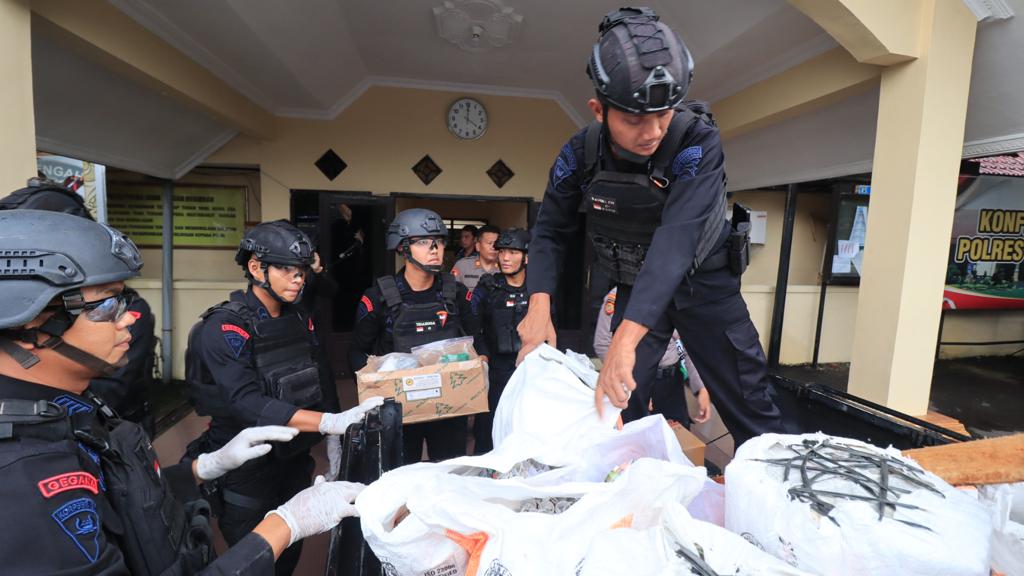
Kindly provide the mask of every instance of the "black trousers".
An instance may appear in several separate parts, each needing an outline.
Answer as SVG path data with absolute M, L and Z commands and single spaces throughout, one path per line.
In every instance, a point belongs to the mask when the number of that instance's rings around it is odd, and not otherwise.
M 515 370 L 515 356 L 506 359 L 496 355 L 492 359 L 489 374 L 488 403 L 489 412 L 476 414 L 474 421 L 475 454 L 480 454 L 491 451 L 493 447 L 493 438 L 492 433 L 494 414 L 501 396 L 507 384 Z
M 221 532 L 229 545 L 233 545 L 244 537 L 263 520 L 266 513 L 284 503 L 297 493 L 311 485 L 315 463 L 310 453 L 306 452 L 284 460 L 269 455 L 250 462 L 220 478 L 220 488 L 224 494 L 224 509 L 218 521 Z M 300 558 L 303 541 L 298 541 L 284 551 L 275 563 L 275 575 L 288 576 L 292 574 Z
M 775 391 L 768 378 L 766 358 L 745 302 L 740 294 L 738 278 L 734 290 L 724 291 L 720 298 L 681 308 L 671 304 L 636 348 L 636 361 L 633 374 L 637 387 L 621 417 L 627 422 L 646 416 L 658 365 L 674 329 L 678 331 L 726 427 L 732 435 L 737 447 L 751 437 L 770 432 L 783 433 L 788 431 L 774 401 Z M 619 286 L 615 311 L 619 317 L 626 308 L 631 286 Z M 726 269 L 710 274 L 729 274 Z
M 417 463 L 421 461 L 423 442 L 426 441 L 428 454 L 431 461 L 440 461 L 466 455 L 468 418 L 464 416 L 429 422 L 404 425 L 402 430 L 403 440 L 403 459 L 405 464 Z

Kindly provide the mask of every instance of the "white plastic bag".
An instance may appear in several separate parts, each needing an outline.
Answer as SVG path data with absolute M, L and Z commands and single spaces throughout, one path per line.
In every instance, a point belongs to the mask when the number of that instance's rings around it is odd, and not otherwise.
M 370 357 L 367 363 L 370 372 L 378 373 L 419 368 L 421 365 L 413 354 L 393 352 L 380 357 Z
M 604 576 L 610 574 L 627 574 L 631 576 L 691 576 L 696 573 L 693 569 L 695 565 L 687 556 L 698 559 L 717 574 L 726 575 L 740 574 L 746 576 L 811 576 L 760 550 L 741 537 L 718 526 L 694 519 L 680 503 L 671 503 L 665 506 L 659 524 L 647 529 L 623 528 L 604 531 L 596 535 L 577 574 L 581 576 Z
M 699 469 L 646 458 L 635 462 L 613 483 L 570 483 L 553 486 L 531 486 L 515 480 L 490 481 L 462 477 L 428 485 L 409 502 L 409 510 L 438 533 L 445 533 L 449 539 L 459 541 L 467 554 L 466 575 L 482 576 L 486 573 L 511 574 L 573 574 L 589 549 L 592 538 L 598 533 L 616 526 L 653 526 L 660 517 L 662 507 L 674 502 L 686 503 L 697 494 L 705 479 Z
M 820 575 L 899 574 L 903 576 L 988 576 L 992 525 L 988 513 L 976 499 L 954 488 L 893 449 L 881 449 L 859 441 L 816 434 L 798 436 L 766 434 L 744 442 L 725 471 L 726 507 L 726 527 L 794 566 Z M 900 479 L 895 472 L 887 472 L 889 485 L 908 492 L 888 497 L 899 503 L 894 510 L 887 505 L 880 521 L 878 501 L 841 499 L 821 494 L 826 491 L 863 497 L 867 494 L 846 477 L 825 474 L 812 481 L 816 497 L 833 507 L 826 515 L 813 507 L 809 500 L 798 496 L 805 472 L 813 480 L 819 466 L 832 470 L 835 466 L 814 463 L 791 469 L 788 480 L 783 480 L 784 468 L 764 460 L 789 459 L 812 448 L 837 456 L 821 444 L 825 441 L 875 455 L 888 455 L 896 465 L 919 471 L 913 476 L 930 485 L 934 490 Z M 862 466 L 856 470 L 840 469 L 846 473 L 879 478 L 880 470 Z
M 512 432 L 522 432 L 548 442 L 564 444 L 573 439 L 612 429 L 621 412 L 605 398 L 603 418 L 599 418 L 594 404 L 595 390 L 598 374 L 586 357 L 572 352 L 562 353 L 544 343 L 528 355 L 511 376 L 495 411 L 492 434 L 495 447 L 499 446 Z
M 422 366 L 429 366 L 454 362 L 467 361 L 478 357 L 473 344 L 473 336 L 467 336 L 432 342 L 412 348 L 410 352 Z
M 462 457 L 439 463 L 424 463 L 403 467 L 388 473 L 365 489 L 355 503 L 361 517 L 364 537 L 376 554 L 401 574 L 443 573 L 450 566 L 463 567 L 469 560 L 469 554 L 444 533 L 446 529 L 479 531 L 481 526 L 471 528 L 459 523 L 482 514 L 487 518 L 494 502 L 516 500 L 528 489 L 557 494 L 586 487 L 585 492 L 601 485 L 612 468 L 642 458 L 655 458 L 686 473 L 686 501 L 700 513 L 709 508 L 707 501 L 715 502 L 719 486 L 707 479 L 703 468 L 694 468 L 682 452 L 671 430 L 661 416 L 652 416 L 626 425 L 622 430 L 602 430 L 592 435 L 574 437 L 563 444 L 548 443 L 528 434 L 513 434 L 494 450 L 483 455 Z M 499 536 L 517 541 L 518 537 L 499 524 L 488 524 L 488 540 L 493 543 Z M 532 476 L 510 480 L 494 480 L 490 478 L 523 469 L 539 471 Z M 444 497 L 457 501 L 444 511 L 434 509 Z M 394 522 L 397 514 L 409 514 L 396 528 Z M 647 500 L 644 506 L 659 507 L 665 502 Z M 448 520 L 439 520 L 441 512 L 451 515 Z M 519 466 L 528 461 L 530 466 Z
M 991 510 L 994 527 L 992 542 L 992 568 L 1010 576 L 1024 575 L 1024 483 L 1011 484 L 1004 484 L 984 486 L 979 487 L 979 496 L 982 502 Z

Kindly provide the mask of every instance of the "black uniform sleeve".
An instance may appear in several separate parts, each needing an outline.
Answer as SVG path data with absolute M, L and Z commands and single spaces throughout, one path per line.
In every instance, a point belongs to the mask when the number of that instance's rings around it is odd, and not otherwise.
M 199 573 L 202 576 L 271 576 L 274 572 L 274 558 L 272 549 L 267 541 L 257 534 L 251 533 L 244 537 Z
M 107 575 L 128 573 L 121 551 L 108 537 L 108 530 L 118 534 L 124 528 L 104 496 L 102 479 L 97 467 L 85 468 L 75 453 L 48 443 L 28 439 L 6 447 L 0 454 L 0 503 L 8 520 L 0 537 L 0 573 L 46 575 L 87 574 Z
M 489 310 L 487 305 L 490 292 L 485 286 L 480 284 L 470 293 L 466 329 L 467 335 L 474 336 L 474 347 L 478 355 L 491 357 L 491 353 L 484 332 L 485 326 L 489 326 L 488 318 Z
M 353 372 L 360 370 L 366 365 L 368 356 L 383 354 L 383 346 L 381 341 L 384 336 L 386 317 L 385 305 L 376 286 L 371 286 L 364 293 L 357 307 L 356 320 L 353 330 L 352 343 L 349 349 L 349 359 L 351 368 Z
M 672 182 L 662 216 L 662 223 L 656 231 L 644 264 L 636 280 L 624 318 L 651 328 L 662 314 L 693 263 L 698 242 L 705 223 L 725 194 L 724 157 L 717 129 L 700 121 L 694 135 L 684 140 L 680 154 L 687 154 L 689 158 L 700 157 L 691 172 L 684 172 Z
M 259 375 L 252 365 L 253 342 L 250 335 L 230 313 L 218 312 L 207 318 L 203 325 L 200 355 L 218 388 L 224 402 L 233 409 L 233 414 L 245 427 L 271 425 L 286 425 L 298 409 L 293 405 L 279 400 L 265 394 Z
M 569 238 L 578 232 L 580 220 L 578 210 L 582 197 L 581 191 L 583 154 L 582 149 L 585 130 L 577 133 L 561 150 L 549 173 L 549 179 L 529 246 L 529 272 L 527 276 L 527 286 L 529 294 L 540 293 L 555 294 L 558 284 L 559 273 L 563 265 L 565 247 L 569 242 Z

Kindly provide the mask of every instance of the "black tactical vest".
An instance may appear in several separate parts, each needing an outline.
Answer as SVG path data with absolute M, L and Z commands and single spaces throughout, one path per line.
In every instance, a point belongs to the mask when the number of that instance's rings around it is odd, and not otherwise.
M 490 323 L 484 327 L 484 334 L 493 352 L 510 355 L 517 354 L 521 347 L 521 341 L 517 329 L 518 325 L 527 315 L 529 298 L 525 284 L 520 287 L 514 287 L 509 285 L 505 276 L 500 274 L 491 274 L 481 279 L 480 285 L 488 290 L 488 299 L 484 304 L 489 311 Z
M 87 453 L 77 447 L 79 443 L 98 457 L 105 499 L 116 512 L 116 517 L 108 517 L 104 527 L 121 551 L 131 575 L 184 575 L 196 573 L 213 559 L 212 532 L 209 523 L 209 507 L 202 499 L 184 505 L 176 500 L 161 470 L 149 438 L 139 424 L 120 420 L 99 402 L 99 416 L 87 411 L 69 416 L 64 407 L 49 401 L 3 400 L 0 421 L 0 449 L 25 450 L 25 444 L 3 441 L 21 438 L 31 438 L 52 443 L 53 450 L 71 452 L 87 471 L 96 466 Z M 37 443 L 31 450 L 38 454 L 39 447 Z
M 323 398 L 319 372 L 320 368 L 315 359 L 309 318 L 300 311 L 292 309 L 275 318 L 258 319 L 251 309 L 240 298 L 241 292 L 235 292 L 230 301 L 216 305 L 202 314 L 201 319 L 190 331 L 186 359 L 186 378 L 197 413 L 215 418 L 232 418 L 232 408 L 226 404 L 209 372 L 202 364 L 200 355 L 196 352 L 201 345 L 201 327 L 208 317 L 217 311 L 226 310 L 236 319 L 241 327 L 252 335 L 254 367 L 259 374 L 266 395 L 301 408 L 316 408 Z M 274 455 L 285 458 L 309 448 L 321 438 L 318 433 L 302 433 L 288 443 L 274 443 Z
M 642 267 L 656 230 L 660 225 L 671 182 L 666 173 L 685 136 L 700 118 L 711 119 L 704 109 L 695 104 L 693 109 L 686 105 L 677 111 L 661 144 L 649 161 L 646 173 L 619 172 L 605 166 L 602 157 L 602 124 L 592 123 L 586 130 L 584 144 L 585 194 L 580 209 L 588 215 L 588 234 L 593 244 L 596 265 L 616 284 L 633 285 Z M 724 194 L 702 233 L 691 272 L 696 270 L 715 246 L 725 222 L 726 200 Z
M 442 286 L 436 301 L 423 304 L 410 304 L 404 302 L 394 276 L 384 276 L 377 279 L 377 285 L 387 306 L 392 328 L 392 335 L 395 352 L 409 353 L 414 347 L 442 340 L 464 336 L 456 299 L 457 288 L 455 278 L 449 274 L 441 274 Z

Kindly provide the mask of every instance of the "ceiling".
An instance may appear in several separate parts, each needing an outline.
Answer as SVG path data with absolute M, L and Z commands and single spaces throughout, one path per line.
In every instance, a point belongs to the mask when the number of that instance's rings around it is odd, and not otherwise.
M 504 4 L 524 18 L 512 44 L 482 53 L 467 52 L 438 36 L 432 8 L 443 0 L 404 2 L 393 0 L 304 0 L 298 3 L 275 0 L 179 0 L 171 3 L 152 0 L 110 0 L 123 12 L 210 70 L 265 109 L 277 115 L 322 118 L 334 117 L 371 83 L 470 88 L 495 93 L 549 97 L 559 101 L 578 120 L 587 116 L 585 101 L 593 93 L 584 73 L 587 54 L 596 37 L 600 17 L 621 5 L 621 0 L 552 1 L 548 0 L 505 0 Z M 695 97 L 718 99 L 836 45 L 824 31 L 783 0 L 655 0 L 651 6 L 687 41 L 696 61 Z
M 523 18 L 511 44 L 481 53 L 467 52 L 438 36 L 432 9 L 444 0 L 416 1 L 382 0 L 174 0 L 108 0 L 114 6 L 207 69 L 267 111 L 280 116 L 322 119 L 335 117 L 374 84 L 554 99 L 581 126 L 588 115 L 585 104 L 593 91 L 583 69 L 601 15 L 622 5 L 622 0 L 501 0 Z M 109 140 L 108 156 L 139 157 L 139 149 L 148 155 L 142 168 L 112 161 L 107 163 L 163 177 L 179 177 L 235 134 L 220 122 L 155 93 L 86 62 L 90 73 L 67 71 L 78 60 L 51 35 L 34 35 L 35 81 L 55 89 L 36 92 L 37 122 L 44 150 L 69 154 L 85 132 Z M 837 46 L 821 28 L 783 0 L 651 0 L 652 7 L 687 41 L 697 64 L 690 96 L 714 102 Z M 820 110 L 727 141 L 731 188 L 785 183 L 798 178 L 837 176 L 870 168 L 878 93 L 856 95 Z M 1024 149 L 1024 115 L 1019 113 L 1024 87 L 1024 23 L 1018 18 L 979 25 L 966 138 L 974 154 L 1015 144 Z M 57 93 L 70 73 L 77 81 L 76 108 L 69 108 L 70 94 Z M 89 114 L 79 114 L 81 92 L 91 92 Z M 1024 0 L 1007 0 L 1017 14 L 1024 10 Z M 130 119 L 129 127 L 116 127 L 124 117 Z M 53 143 L 70 142 L 64 149 L 54 149 Z

